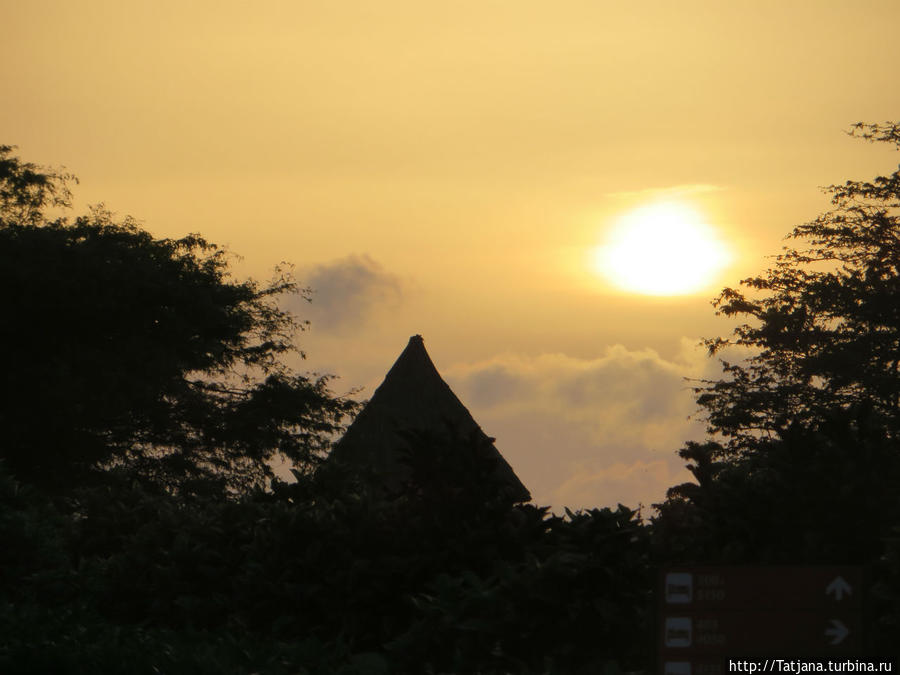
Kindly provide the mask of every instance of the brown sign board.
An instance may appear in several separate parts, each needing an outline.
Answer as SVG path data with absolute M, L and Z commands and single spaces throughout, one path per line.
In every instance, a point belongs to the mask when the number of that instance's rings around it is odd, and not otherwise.
M 659 646 L 666 650 L 683 654 L 700 653 L 750 654 L 759 652 L 804 654 L 841 655 L 854 651 L 860 647 L 861 619 L 858 613 L 843 614 L 804 610 L 734 610 L 685 614 L 667 613 L 663 620 Z
M 660 611 L 659 650 L 662 666 L 674 673 L 719 673 L 723 658 L 755 654 L 839 657 L 857 652 L 862 644 L 862 569 L 855 566 L 674 566 L 660 571 L 658 594 Z
M 674 607 L 697 609 L 735 608 L 742 609 L 793 608 L 801 609 L 860 607 L 862 602 L 862 572 L 860 566 L 697 566 L 693 567 L 674 567 L 663 570 L 660 576 L 660 602 L 667 610 Z

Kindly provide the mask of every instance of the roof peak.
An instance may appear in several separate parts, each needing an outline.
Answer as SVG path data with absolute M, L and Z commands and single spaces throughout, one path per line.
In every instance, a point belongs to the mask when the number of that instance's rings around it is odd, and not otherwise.
M 410 378 L 418 380 L 424 377 L 433 380 L 441 385 L 446 386 L 433 363 L 425 347 L 423 337 L 417 334 L 410 337 L 409 342 L 388 372 L 380 388 L 390 388 L 395 381 Z
M 463 439 L 473 437 L 484 443 L 483 454 L 494 462 L 498 478 L 515 501 L 528 501 L 530 495 L 488 437 L 442 378 L 427 353 L 422 336 L 417 334 L 410 337 L 408 344 L 390 369 L 370 400 L 335 446 L 332 456 L 337 460 L 377 469 L 386 484 L 400 484 L 409 477 L 409 467 L 404 464 L 403 453 L 411 448 L 408 433 L 450 434 Z

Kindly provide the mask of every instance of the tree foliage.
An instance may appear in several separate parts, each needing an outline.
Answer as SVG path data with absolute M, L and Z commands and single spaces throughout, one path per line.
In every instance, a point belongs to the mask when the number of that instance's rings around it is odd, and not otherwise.
M 193 491 L 215 487 L 242 490 L 265 484 L 271 474 L 269 462 L 279 454 L 303 466 L 323 452 L 354 404 L 331 394 L 327 378 L 299 375 L 285 366 L 281 358 L 296 349 L 294 339 L 302 324 L 276 305 L 281 294 L 302 292 L 290 275 L 280 271 L 268 284 L 230 276 L 228 253 L 196 234 L 177 239 L 156 239 L 130 218 L 117 220 L 101 207 L 73 220 L 45 216 L 47 205 L 68 206 L 67 174 L 20 162 L 6 145 L 0 149 L 0 287 L 5 315 L 0 332 L 0 350 L 7 356 L 6 387 L 15 394 L 0 411 L 0 426 L 4 433 L 2 456 L 10 472 L 30 482 L 60 488 L 99 468 L 124 467 L 167 488 Z
M 711 355 L 743 351 L 743 361 L 726 362 L 722 379 L 701 382 L 694 390 L 710 436 L 701 442 L 691 442 L 679 451 L 696 481 L 671 488 L 653 523 L 653 549 L 658 560 L 722 564 L 796 564 L 849 563 L 867 566 L 867 602 L 870 612 L 865 633 L 866 647 L 882 654 L 895 648 L 900 582 L 896 573 L 897 532 L 900 525 L 900 369 L 900 175 L 899 171 L 867 181 L 850 181 L 825 188 L 834 208 L 789 233 L 791 242 L 763 274 L 742 281 L 743 291 L 727 287 L 714 302 L 719 314 L 745 319 L 729 337 L 707 340 Z M 850 135 L 900 148 L 900 124 L 853 125 Z
M 681 452 L 697 482 L 671 487 L 657 527 L 656 547 L 667 550 L 667 555 L 714 563 L 842 563 L 867 564 L 878 559 L 894 526 L 900 522 L 900 500 L 897 495 L 900 455 L 869 408 L 836 412 L 814 430 L 793 427 L 781 438 L 761 441 L 754 452 L 738 459 L 721 459 L 721 447 L 714 442 L 690 443 Z
M 884 418 L 894 439 L 900 429 L 900 217 L 900 171 L 868 181 L 852 181 L 824 188 L 834 207 L 811 222 L 796 227 L 787 238 L 801 244 L 787 247 L 776 258 L 774 266 L 761 275 L 741 281 L 746 291 L 726 288 L 714 302 L 718 314 L 748 319 L 728 338 L 711 339 L 706 343 L 712 355 L 734 346 L 747 349 L 751 355 L 743 362 L 723 362 L 726 377 L 717 381 L 705 381 L 695 391 L 711 432 L 725 437 L 724 455 L 750 452 L 768 439 L 782 437 L 791 426 L 814 427 L 835 410 L 844 410 L 866 401 L 875 415 Z M 900 124 L 854 125 L 851 135 L 900 147 Z
M 78 180 L 72 175 L 61 170 L 51 169 L 22 161 L 12 153 L 16 146 L 0 145 L 0 226 L 8 224 L 39 224 L 44 219 L 44 209 L 49 206 L 68 208 L 71 204 L 72 195 L 69 184 Z
M 351 675 L 406 673 L 617 673 L 647 664 L 650 574 L 646 532 L 637 513 L 623 507 L 552 516 L 546 508 L 519 505 L 468 512 L 465 504 L 435 501 L 413 493 L 395 500 L 348 485 L 307 485 L 306 495 L 296 489 L 229 500 L 204 498 L 183 500 L 108 473 L 102 485 L 83 486 L 76 495 L 79 513 L 60 513 L 41 493 L 20 487 L 0 469 L 0 532 L 20 545 L 3 553 L 5 575 L 0 575 L 0 671 L 7 673 L 119 673 L 131 659 L 140 673 L 340 673 Z

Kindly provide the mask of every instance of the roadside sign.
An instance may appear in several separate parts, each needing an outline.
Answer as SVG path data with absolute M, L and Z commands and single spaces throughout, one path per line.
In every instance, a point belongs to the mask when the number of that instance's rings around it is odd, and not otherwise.
M 860 646 L 861 621 L 859 617 L 851 613 L 824 613 L 808 610 L 752 610 L 705 612 L 666 616 L 663 623 L 662 646 L 685 653 L 703 653 L 747 654 L 761 650 L 787 650 L 792 653 L 817 654 L 827 653 L 843 654 Z
M 787 606 L 806 609 L 851 606 L 860 607 L 863 595 L 859 592 L 862 581 L 861 568 L 849 566 L 776 566 L 766 567 L 734 566 L 730 567 L 691 567 L 666 569 L 663 574 L 663 603 L 669 606 L 675 605 L 688 606 L 694 609 L 723 608 L 779 608 Z
M 724 658 L 755 654 L 787 654 L 841 658 L 856 651 L 862 646 L 862 569 L 854 566 L 684 566 L 661 569 L 659 583 L 660 617 L 659 647 L 663 672 L 668 675 L 719 673 Z

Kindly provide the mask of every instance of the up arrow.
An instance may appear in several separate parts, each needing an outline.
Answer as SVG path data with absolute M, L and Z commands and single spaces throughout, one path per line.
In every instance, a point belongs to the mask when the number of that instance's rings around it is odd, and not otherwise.
M 850 631 L 842 622 L 836 619 L 832 619 L 831 624 L 825 631 L 825 635 L 831 638 L 830 645 L 838 645 L 846 638 Z
M 852 595 L 852 588 L 842 576 L 838 576 L 828 584 L 825 590 L 825 594 L 833 594 L 836 601 L 842 600 L 845 594 Z

